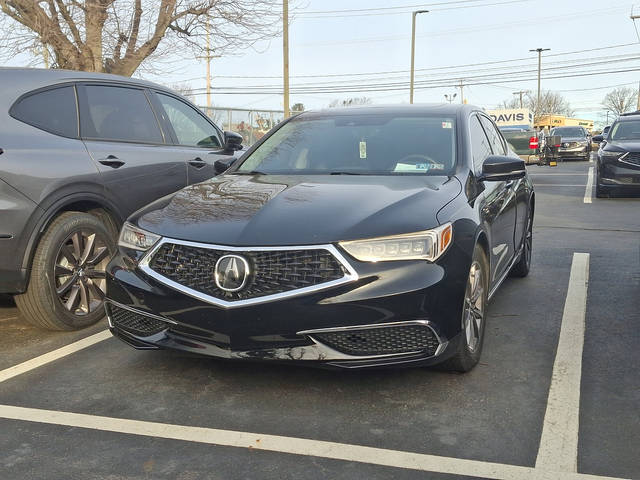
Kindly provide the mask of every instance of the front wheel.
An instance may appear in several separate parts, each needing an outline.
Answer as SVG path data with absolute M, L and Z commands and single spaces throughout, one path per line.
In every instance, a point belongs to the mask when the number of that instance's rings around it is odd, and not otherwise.
M 483 345 L 485 328 L 486 310 L 488 298 L 488 282 L 489 274 L 487 257 L 484 251 L 480 246 L 476 245 L 473 255 L 465 292 L 461 326 L 462 330 L 455 355 L 448 360 L 443 366 L 447 369 L 464 373 L 472 370 L 479 361 Z
M 16 304 L 27 321 L 38 327 L 54 330 L 72 330 L 79 329 L 92 325 L 104 317 L 103 303 L 106 289 L 106 266 L 115 249 L 115 239 L 99 218 L 82 212 L 65 212 L 58 216 L 46 230 L 37 247 L 33 261 L 27 293 L 15 296 Z

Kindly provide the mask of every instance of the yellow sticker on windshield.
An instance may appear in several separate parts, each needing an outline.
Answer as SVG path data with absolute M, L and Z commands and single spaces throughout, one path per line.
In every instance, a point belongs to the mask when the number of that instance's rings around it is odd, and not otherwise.
M 359 154 L 361 159 L 366 159 L 367 157 L 366 147 L 366 143 L 365 141 L 361 141 L 359 144 Z

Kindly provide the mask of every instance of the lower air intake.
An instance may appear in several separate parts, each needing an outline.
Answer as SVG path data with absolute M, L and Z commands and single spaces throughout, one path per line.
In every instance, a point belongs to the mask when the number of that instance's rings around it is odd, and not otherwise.
M 112 304 L 108 304 L 109 316 L 113 325 L 118 328 L 137 336 L 144 337 L 150 336 L 163 331 L 167 328 L 167 323 L 145 315 L 139 314 L 130 310 L 119 307 Z
M 423 352 L 429 355 L 434 355 L 439 346 L 439 340 L 430 327 L 421 325 L 405 325 L 346 331 L 316 333 L 312 335 L 314 339 L 342 353 L 357 356 L 363 356 L 393 354 L 400 354 L 414 352 Z

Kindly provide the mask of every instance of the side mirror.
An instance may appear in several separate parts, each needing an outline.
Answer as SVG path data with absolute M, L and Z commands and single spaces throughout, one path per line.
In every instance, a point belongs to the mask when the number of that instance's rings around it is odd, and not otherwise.
M 216 160 L 214 163 L 214 170 L 216 175 L 224 173 L 227 170 L 234 164 L 237 159 L 232 157 L 232 158 L 221 160 Z
M 234 132 L 228 131 L 224 131 L 225 151 L 232 152 L 243 149 L 242 143 L 244 138 L 239 134 Z
M 599 143 L 603 141 L 604 139 L 603 135 L 596 135 L 592 137 L 592 141 L 596 143 Z
M 519 158 L 497 155 L 492 155 L 485 160 L 482 167 L 482 172 L 479 178 L 480 181 L 505 181 L 512 180 L 524 177 L 526 173 L 525 162 Z

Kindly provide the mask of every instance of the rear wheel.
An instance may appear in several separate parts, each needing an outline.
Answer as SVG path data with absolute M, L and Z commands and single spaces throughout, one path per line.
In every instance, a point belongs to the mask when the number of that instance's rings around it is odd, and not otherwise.
M 485 328 L 486 308 L 488 297 L 488 262 L 484 251 L 478 244 L 475 248 L 469 273 L 465 292 L 461 326 L 462 330 L 456 354 L 445 363 L 444 367 L 450 370 L 462 372 L 467 372 L 474 368 L 480 358 L 483 345 Z
M 519 260 L 512 268 L 511 273 L 513 276 L 520 277 L 526 277 L 530 271 L 532 252 L 532 230 L 533 218 L 530 212 L 530 214 L 527 223 L 527 228 Z
M 16 304 L 27 321 L 38 327 L 55 330 L 72 330 L 87 327 L 99 321 L 104 315 L 103 303 L 106 287 L 106 266 L 111 256 L 115 251 L 115 241 L 111 231 L 104 226 L 100 219 L 90 214 L 79 212 L 65 212 L 58 216 L 46 230 L 37 247 L 33 261 L 28 289 L 26 293 L 15 296 Z

